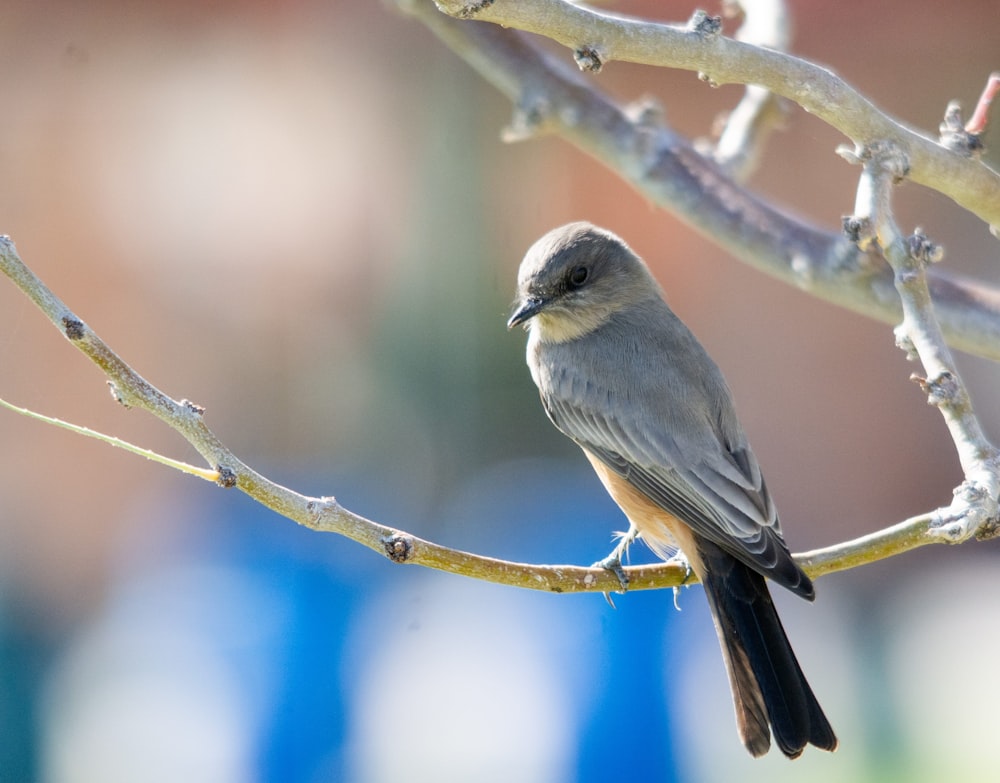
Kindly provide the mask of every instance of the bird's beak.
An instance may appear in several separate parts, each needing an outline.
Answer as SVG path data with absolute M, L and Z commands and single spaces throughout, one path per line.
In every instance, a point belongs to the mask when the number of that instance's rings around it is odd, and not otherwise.
M 507 323 L 507 328 L 510 329 L 516 326 L 524 323 L 541 311 L 547 301 L 539 297 L 529 297 L 515 303 L 515 308 Z

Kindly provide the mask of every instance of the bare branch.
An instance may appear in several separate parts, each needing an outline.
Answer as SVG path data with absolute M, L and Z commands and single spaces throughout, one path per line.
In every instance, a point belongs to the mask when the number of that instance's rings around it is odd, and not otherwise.
M 942 413 L 956 447 L 965 476 L 964 484 L 957 490 L 951 507 L 929 529 L 930 533 L 956 543 L 972 537 L 989 538 L 998 535 L 998 495 L 1000 491 L 1000 454 L 985 436 L 936 318 L 925 272 L 928 264 L 941 260 L 943 252 L 917 229 L 912 236 L 904 238 L 896 225 L 891 208 L 892 187 L 908 175 L 909 162 L 902 150 L 890 142 L 880 142 L 853 152 L 842 151 L 843 156 L 863 164 L 854 216 L 845 220 L 845 227 L 861 246 L 878 242 L 893 269 L 895 284 L 902 303 L 903 319 L 895 331 L 897 344 L 911 360 L 920 358 L 927 376 L 912 376 Z
M 190 402 L 173 400 L 141 377 L 36 277 L 22 262 L 9 236 L 0 237 L 0 270 L 31 298 L 68 340 L 102 368 L 120 401 L 151 413 L 183 436 L 218 473 L 216 483 L 225 488 L 235 487 L 264 506 L 314 531 L 337 533 L 389 558 L 392 562 L 412 564 L 495 583 L 550 592 L 616 592 L 622 587 L 617 575 L 608 569 L 567 565 L 534 565 L 504 561 L 445 547 L 360 516 L 342 507 L 333 497 L 307 497 L 263 477 L 237 458 L 204 423 L 204 410 Z M 861 538 L 796 557 L 809 575 L 814 577 L 876 561 L 926 544 L 946 542 L 929 528 L 939 512 L 933 512 Z M 673 562 L 625 568 L 630 590 L 674 587 L 692 582 L 687 569 Z
M 558 60 L 517 31 L 486 24 L 467 24 L 440 14 L 428 0 L 412 0 L 404 6 L 515 104 L 514 120 L 503 136 L 508 141 L 554 130 L 609 167 L 656 204 L 670 210 L 750 265 L 816 296 L 888 323 L 897 323 L 902 314 L 890 271 L 873 252 L 865 256 L 840 233 L 826 232 L 784 214 L 733 182 L 716 166 L 664 126 L 655 105 L 622 108 L 564 60 Z M 1000 290 L 939 270 L 931 270 L 929 283 L 947 339 L 954 347 L 1000 361 Z
M 707 35 L 695 26 L 680 27 L 603 13 L 561 0 L 495 0 L 473 4 L 462 0 L 436 0 L 439 9 L 457 18 L 484 21 L 545 36 L 576 52 L 585 49 L 602 65 L 618 60 L 696 71 L 713 84 L 757 84 L 789 99 L 838 130 L 860 146 L 887 139 L 904 151 L 911 163 L 910 179 L 944 194 L 991 225 L 1000 227 L 1000 175 L 980 162 L 952 152 L 931 139 L 889 117 L 831 71 L 791 55 L 717 35 Z M 410 8 L 420 8 L 419 0 L 408 0 Z
M 786 102 L 760 85 L 746 85 L 743 97 L 735 108 L 728 114 L 716 144 L 705 150 L 699 142 L 696 148 L 709 156 L 737 182 L 745 182 L 757 167 L 761 151 L 771 131 L 781 125 L 786 114 Z M 725 0 L 724 13 L 730 17 L 743 13 L 743 22 L 734 36 L 735 40 L 780 51 L 787 51 L 790 40 L 790 26 L 784 0 Z
M 172 459 L 159 454 L 148 449 L 142 448 L 123 440 L 88 428 L 38 413 L 26 408 L 14 405 L 0 397 L 0 406 L 20 415 L 71 431 L 82 436 L 95 439 L 117 448 L 125 450 L 188 474 L 213 482 L 218 482 L 221 477 L 219 471 L 200 468 L 181 461 Z

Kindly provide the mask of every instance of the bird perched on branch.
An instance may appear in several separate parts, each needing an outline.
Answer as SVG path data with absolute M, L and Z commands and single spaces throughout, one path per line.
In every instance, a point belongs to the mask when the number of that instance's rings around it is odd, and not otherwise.
M 815 597 L 812 582 L 793 560 L 783 540 L 776 511 L 719 369 L 690 331 L 671 310 L 644 262 L 616 235 L 587 223 L 572 223 L 547 233 L 529 249 L 519 269 L 516 302 L 507 327 L 525 324 L 529 331 L 527 361 L 547 414 L 556 427 L 581 447 L 604 485 L 643 539 L 665 560 L 679 549 L 705 588 L 730 680 L 739 735 L 753 757 L 768 752 L 772 732 L 779 749 L 790 758 L 798 757 L 808 743 L 832 752 L 838 742 L 794 655 L 767 588 L 765 576 L 809 601 Z

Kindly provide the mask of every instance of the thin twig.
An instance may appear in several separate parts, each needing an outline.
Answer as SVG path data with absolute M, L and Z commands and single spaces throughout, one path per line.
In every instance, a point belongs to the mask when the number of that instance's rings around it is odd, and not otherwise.
M 989 121 L 989 114 L 992 102 L 1000 90 L 1000 72 L 994 72 L 990 76 L 974 111 L 965 128 L 968 133 L 979 136 L 986 132 Z
M 182 472 L 214 483 L 220 479 L 218 471 L 208 470 L 166 457 L 158 453 L 123 440 L 82 426 L 53 417 L 44 415 L 23 407 L 14 405 L 0 397 L 0 406 L 20 415 L 61 428 L 82 436 L 98 440 L 114 447 L 123 449 L 137 455 Z

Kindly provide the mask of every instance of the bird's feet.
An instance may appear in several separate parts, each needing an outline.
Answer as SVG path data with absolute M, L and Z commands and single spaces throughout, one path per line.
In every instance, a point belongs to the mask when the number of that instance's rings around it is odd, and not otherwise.
M 668 565 L 684 568 L 685 574 L 680 586 L 684 586 L 693 574 L 693 570 L 688 559 L 683 552 L 678 549 L 669 559 L 664 562 Z
M 616 576 L 621 586 L 621 590 L 616 592 L 624 593 L 628 591 L 629 584 L 628 576 L 623 567 L 622 562 L 627 557 L 629 547 L 639 535 L 639 530 L 631 524 L 629 530 L 620 536 L 618 543 L 609 555 L 593 564 L 594 569 L 598 567 L 611 572 Z M 604 596 L 613 609 L 614 604 L 609 592 L 604 592 Z
M 693 573 L 689 560 L 679 549 L 665 562 L 669 565 L 676 566 L 683 568 L 685 573 L 680 585 L 674 587 L 673 592 L 675 610 L 680 611 L 679 600 L 680 591 L 681 587 L 685 586 Z

